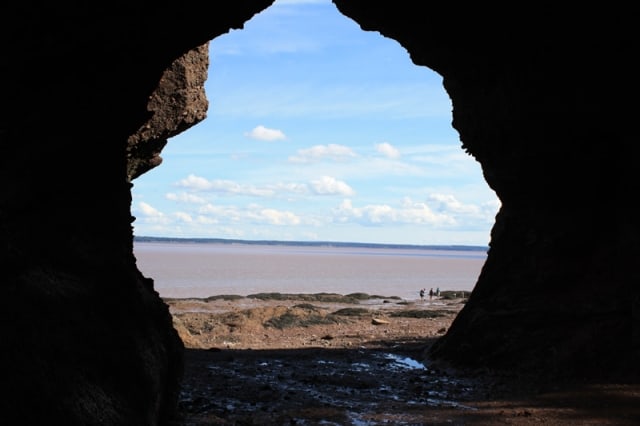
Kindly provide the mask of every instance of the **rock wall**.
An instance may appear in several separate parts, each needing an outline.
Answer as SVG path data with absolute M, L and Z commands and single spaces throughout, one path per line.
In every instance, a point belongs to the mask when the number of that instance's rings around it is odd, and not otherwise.
M 2 51 L 0 113 L 0 282 L 4 304 L 0 312 L 0 372 L 4 394 L 0 401 L 0 424 L 126 425 L 168 425 L 175 412 L 183 359 L 183 346 L 173 327 L 168 309 L 153 288 L 153 281 L 139 274 L 133 253 L 130 180 L 158 163 L 158 154 L 166 139 L 203 118 L 207 102 L 201 94 L 208 63 L 206 44 L 213 38 L 241 25 L 272 2 L 256 0 L 239 2 L 225 1 L 211 2 L 204 14 L 199 3 L 157 4 L 95 2 L 85 5 L 66 3 L 3 3 L 0 7 L 0 47 Z
M 132 246 L 130 180 L 157 165 L 166 139 L 204 118 L 207 101 L 201 95 L 207 41 L 243 24 L 273 0 L 211 1 L 205 14 L 197 2 L 148 6 L 132 2 L 124 10 L 111 2 L 93 2 L 89 5 L 4 3 L 0 6 L 1 80 L 0 141 L 0 278 L 4 303 L 0 316 L 0 364 L 4 394 L 0 407 L 7 423 L 32 424 L 168 424 L 175 407 L 182 365 L 182 345 L 172 326 L 168 310 L 153 288 L 153 280 L 142 276 L 136 267 Z M 638 193 L 638 178 L 634 172 L 630 108 L 632 12 L 601 5 L 572 11 L 471 9 L 454 4 L 422 6 L 419 2 L 334 0 L 340 11 L 368 29 L 400 41 L 417 64 L 440 72 L 453 103 L 453 125 L 459 132 L 462 145 L 481 163 L 486 180 L 503 202 L 492 232 L 490 254 L 471 298 L 446 335 L 431 350 L 427 356 L 461 365 L 587 374 L 625 371 L 628 377 L 637 377 L 638 335 L 638 217 L 633 196 Z
M 446 335 L 429 351 L 428 356 L 460 365 L 544 371 L 550 374 L 613 374 L 613 369 L 626 379 L 637 374 L 638 344 L 638 269 L 634 263 L 640 253 L 637 214 L 628 197 L 638 192 L 638 177 L 634 175 L 630 123 L 626 109 L 631 66 L 631 38 L 628 11 L 601 5 L 573 10 L 537 8 L 519 12 L 482 6 L 438 5 L 422 9 L 417 3 L 370 2 L 365 0 L 334 0 L 339 9 L 366 29 L 376 31 L 403 44 L 415 64 L 427 66 L 441 74 L 453 106 L 453 127 L 459 132 L 462 146 L 480 162 L 485 178 L 503 203 L 492 231 L 489 256 L 470 299 Z
M 153 115 L 127 140 L 127 176 L 130 181 L 153 168 L 159 166 L 162 161 L 160 154 L 170 137 L 177 135 L 205 119 L 208 106 L 204 85 L 208 75 L 209 60 L 209 42 L 189 51 L 177 59 L 164 71 L 156 88 L 150 98 L 146 109 Z

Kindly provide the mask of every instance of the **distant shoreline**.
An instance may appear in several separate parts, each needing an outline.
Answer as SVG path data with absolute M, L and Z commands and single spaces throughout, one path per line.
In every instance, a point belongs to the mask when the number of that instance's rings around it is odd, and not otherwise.
M 372 248 L 403 249 L 436 250 L 467 251 L 479 251 L 488 252 L 489 246 L 460 245 L 425 245 L 403 244 L 371 243 L 349 242 L 317 241 L 291 241 L 269 240 L 250 240 L 234 239 L 212 238 L 189 238 L 167 237 L 134 236 L 134 242 L 158 242 L 169 243 L 226 244 L 263 245 L 286 246 L 327 247 L 349 247 Z

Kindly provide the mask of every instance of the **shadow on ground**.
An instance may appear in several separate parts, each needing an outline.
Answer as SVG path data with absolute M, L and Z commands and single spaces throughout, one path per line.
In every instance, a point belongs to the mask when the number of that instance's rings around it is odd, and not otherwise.
M 633 384 L 538 384 L 530 377 L 507 377 L 480 371 L 462 372 L 431 363 L 422 363 L 424 349 L 434 341 L 405 341 L 399 342 L 385 341 L 371 347 L 347 349 L 327 349 L 319 348 L 279 350 L 186 349 L 185 377 L 180 398 L 180 424 L 185 426 L 208 425 L 425 425 L 501 424 L 592 425 L 636 425 L 640 419 L 640 386 Z

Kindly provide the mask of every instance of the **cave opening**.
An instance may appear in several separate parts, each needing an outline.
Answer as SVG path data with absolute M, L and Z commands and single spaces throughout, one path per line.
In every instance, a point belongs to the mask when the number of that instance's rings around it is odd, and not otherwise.
M 483 179 L 479 164 L 461 149 L 458 133 L 451 127 L 451 104 L 438 73 L 412 63 L 407 52 L 396 42 L 377 33 L 362 31 L 357 24 L 341 14 L 330 1 L 296 4 L 279 1 L 244 24 L 244 28 L 221 36 L 209 42 L 210 67 L 205 89 L 210 106 L 205 120 L 169 141 L 162 153 L 163 164 L 134 180 L 132 210 L 136 219 L 134 226 L 136 238 L 219 239 L 227 241 L 328 243 L 351 244 L 459 248 L 440 253 L 453 254 L 450 263 L 420 262 L 412 251 L 405 263 L 389 258 L 397 270 L 362 267 L 372 275 L 366 277 L 354 267 L 331 284 L 313 281 L 306 287 L 285 283 L 281 271 L 269 276 L 270 262 L 258 257 L 243 257 L 237 270 L 220 255 L 221 266 L 207 254 L 187 250 L 170 254 L 171 261 L 158 260 L 164 253 L 145 251 L 142 242 L 135 243 L 138 266 L 145 275 L 153 277 L 157 291 L 164 297 L 208 297 L 217 294 L 250 294 L 270 291 L 307 293 L 309 289 L 343 293 L 366 292 L 417 300 L 422 287 L 451 291 L 471 291 L 482 266 L 499 201 Z M 318 276 L 336 268 L 303 258 L 298 279 L 309 276 L 309 263 L 315 264 Z M 261 285 L 247 284 L 247 275 L 258 281 Z M 372 264 L 383 267 L 379 257 Z M 434 253 L 420 253 L 425 259 Z

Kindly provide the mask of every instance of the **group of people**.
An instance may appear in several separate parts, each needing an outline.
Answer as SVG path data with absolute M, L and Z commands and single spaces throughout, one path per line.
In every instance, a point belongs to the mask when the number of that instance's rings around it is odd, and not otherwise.
M 429 295 L 429 300 L 432 300 L 434 296 L 437 297 L 441 296 L 440 295 L 440 293 L 439 286 L 434 292 L 433 288 L 430 288 L 428 295 Z M 424 300 L 426 288 L 422 288 L 419 293 L 420 295 L 420 299 L 423 300 Z

